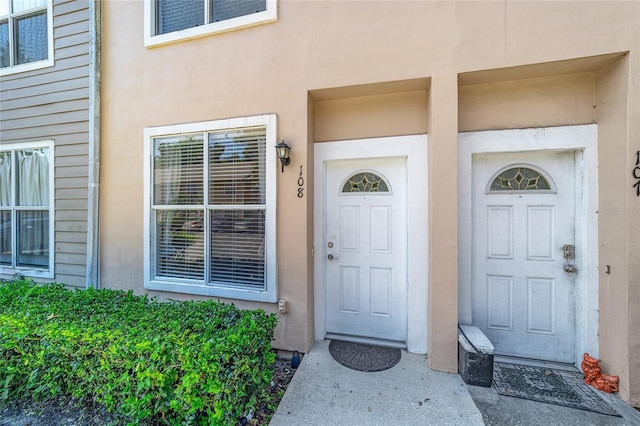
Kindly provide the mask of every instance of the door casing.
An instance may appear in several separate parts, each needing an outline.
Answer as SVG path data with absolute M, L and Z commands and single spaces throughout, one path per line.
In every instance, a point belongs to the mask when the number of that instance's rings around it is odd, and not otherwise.
M 515 129 L 461 133 L 458 138 L 459 266 L 459 281 L 458 302 L 459 324 L 472 324 L 471 296 L 472 192 L 472 158 L 474 154 L 520 152 L 547 150 L 575 151 L 576 211 L 575 209 L 576 265 L 578 272 L 575 279 L 576 333 L 576 366 L 580 363 L 582 353 L 587 352 L 597 357 L 598 351 L 598 285 L 597 256 L 597 124 L 530 129 Z
M 407 348 L 410 352 L 422 354 L 426 353 L 428 341 L 427 328 L 428 260 L 428 224 L 427 135 L 422 135 L 401 136 L 318 143 L 314 144 L 314 308 L 315 340 L 323 340 L 327 334 L 326 325 L 325 265 L 326 247 L 324 223 L 325 199 L 325 163 L 335 160 L 398 157 L 405 157 L 407 170 L 407 227 L 409 231 L 407 237 Z

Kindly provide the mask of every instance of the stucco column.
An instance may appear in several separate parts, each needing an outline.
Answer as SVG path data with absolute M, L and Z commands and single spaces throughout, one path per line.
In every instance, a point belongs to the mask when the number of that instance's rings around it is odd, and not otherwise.
M 428 357 L 430 368 L 438 370 L 452 372 L 457 372 L 458 267 L 458 221 L 457 182 L 458 87 L 456 72 L 435 74 L 432 78 L 429 101 L 429 139 L 428 143 L 429 203 L 429 253 L 428 314 L 429 334 Z

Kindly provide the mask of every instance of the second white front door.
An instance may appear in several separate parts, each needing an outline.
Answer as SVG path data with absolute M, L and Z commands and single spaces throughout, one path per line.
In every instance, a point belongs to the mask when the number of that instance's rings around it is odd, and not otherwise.
M 389 158 L 329 161 L 326 165 L 325 194 L 325 252 L 326 332 L 347 337 L 407 342 L 407 202 L 406 185 L 407 177 L 405 156 Z
M 473 159 L 472 218 L 472 302 L 473 324 L 482 329 L 494 345 L 496 354 L 571 363 L 575 360 L 575 271 L 572 267 L 580 250 L 572 250 L 575 243 L 575 151 L 553 152 L 534 152 L 475 155 Z

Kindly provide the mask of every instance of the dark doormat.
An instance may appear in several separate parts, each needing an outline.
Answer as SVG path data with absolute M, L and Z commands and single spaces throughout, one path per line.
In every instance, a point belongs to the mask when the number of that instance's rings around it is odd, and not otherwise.
M 608 403 L 598 396 L 598 391 L 583 382 L 583 376 L 579 373 L 571 372 L 546 368 L 494 362 L 493 384 L 499 394 L 585 410 L 615 416 L 621 417 Z
M 370 372 L 382 371 L 390 368 L 397 364 L 401 357 L 401 349 L 395 348 L 383 347 L 358 343 L 348 342 L 337 340 L 331 340 L 329 347 L 329 352 L 336 361 L 345 366 L 352 369 L 361 371 Z

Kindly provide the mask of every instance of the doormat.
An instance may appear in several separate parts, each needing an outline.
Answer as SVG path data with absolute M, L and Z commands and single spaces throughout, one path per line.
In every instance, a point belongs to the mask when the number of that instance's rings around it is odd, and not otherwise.
M 499 394 L 585 410 L 614 416 L 621 417 L 609 404 L 599 397 L 596 390 L 584 383 L 581 373 L 571 372 L 546 368 L 494 362 L 493 384 Z
M 352 369 L 361 371 L 370 372 L 382 371 L 390 368 L 397 364 L 401 357 L 401 350 L 397 348 L 393 348 L 349 342 L 337 340 L 331 340 L 329 347 L 329 352 L 336 361 L 345 366 Z

